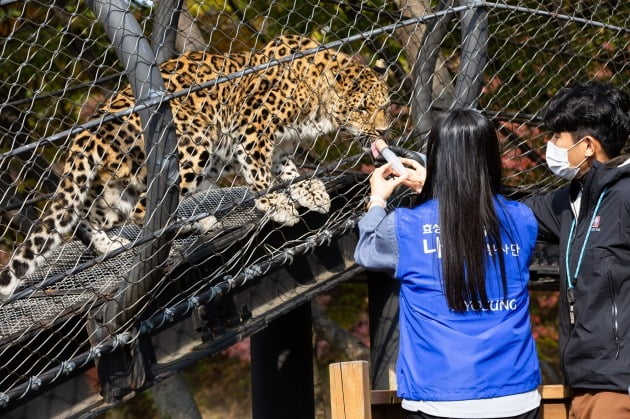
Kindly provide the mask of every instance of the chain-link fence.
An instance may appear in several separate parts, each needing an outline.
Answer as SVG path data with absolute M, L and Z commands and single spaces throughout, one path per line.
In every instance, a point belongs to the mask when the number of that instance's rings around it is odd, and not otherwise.
M 556 91 L 571 82 L 593 80 L 630 88 L 630 6 L 621 1 L 562 1 L 512 0 L 507 2 L 398 0 L 392 1 L 167 1 L 147 2 L 99 1 L 49 2 L 0 0 L 0 265 L 0 291 L 6 300 L 0 307 L 0 406 L 9 409 L 89 369 L 98 360 L 123 347 L 142 352 L 148 337 L 214 304 L 232 290 L 239 289 L 350 232 L 363 211 L 365 178 L 372 164 L 368 141 L 386 133 L 389 143 L 420 151 L 434 114 L 455 106 L 476 106 L 493 120 L 503 144 L 505 184 L 510 192 L 525 195 L 558 187 L 544 165 L 545 136 L 535 115 Z M 240 307 L 236 316 L 244 323 L 251 316 Z

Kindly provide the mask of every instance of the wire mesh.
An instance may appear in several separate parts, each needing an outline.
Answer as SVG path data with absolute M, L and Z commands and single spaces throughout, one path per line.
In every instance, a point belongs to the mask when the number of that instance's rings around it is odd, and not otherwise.
M 116 92 L 129 91 L 125 67 L 94 12 L 83 2 L 0 1 L 0 265 L 9 266 L 15 252 L 40 227 L 43 214 L 63 192 L 57 186 L 68 180 L 63 164 L 73 157 L 72 142 L 87 132 L 113 145 L 113 138 L 141 145 L 128 147 L 113 160 L 144 157 L 137 111 L 170 100 L 175 122 L 183 125 L 208 109 L 186 105 L 198 99 L 197 92 L 231 92 L 229 98 L 210 93 L 203 99 L 221 104 L 234 97 L 242 97 L 233 120 L 204 119 L 209 125 L 198 128 L 199 142 L 206 137 L 227 138 L 236 120 L 263 131 L 267 121 L 243 118 L 253 92 L 241 92 L 245 80 L 267 80 L 272 73 L 283 83 L 296 83 L 287 72 L 272 72 L 273 67 L 287 68 L 324 51 L 342 53 L 364 68 L 384 68 L 390 99 L 389 143 L 422 150 L 430 116 L 452 106 L 466 81 L 461 69 L 470 62 L 479 62 L 480 91 L 474 91 L 474 104 L 494 121 L 503 146 L 504 184 L 522 195 L 550 190 L 560 186 L 544 166 L 545 133 L 536 115 L 553 94 L 570 82 L 594 80 L 630 88 L 630 6 L 623 1 L 562 1 L 514 0 L 503 2 L 400 0 L 390 2 L 375 0 L 345 2 L 336 0 L 288 1 L 189 1 L 181 9 L 175 46 L 163 46 L 176 56 L 163 69 L 167 91 L 146 102 L 118 107 Z M 276 179 L 270 188 L 252 189 L 244 177 L 229 170 L 237 158 L 234 150 L 218 150 L 230 163 L 214 169 L 214 177 L 203 180 L 197 194 L 183 196 L 177 216 L 152 235 L 143 234 L 128 213 L 121 217 L 111 196 L 99 201 L 110 190 L 140 201 L 139 191 L 128 184 L 118 185 L 116 171 L 98 180 L 94 200 L 65 205 L 77 221 L 52 252 L 28 253 L 39 265 L 0 309 L 0 405 L 10 406 L 36 392 L 43 376 L 45 384 L 53 384 L 72 372 L 66 367 L 71 359 L 87 365 L 95 359 L 95 348 L 118 346 L 117 336 L 136 336 L 173 317 L 169 309 L 187 316 L 199 298 L 211 299 L 283 264 L 290 264 L 292 256 L 326 244 L 328 238 L 346 233 L 363 211 L 359 200 L 372 162 L 360 137 L 341 130 L 318 136 L 316 123 L 302 128 L 296 121 L 285 127 L 315 140 L 283 151 L 296 166 L 295 179 Z M 130 281 L 138 247 L 160 236 L 173 239 L 169 258 L 156 267 L 165 274 L 144 293 L 149 296 L 125 306 L 143 320 L 144 330 L 134 318 L 122 315 L 107 319 L 111 330 L 104 338 L 85 327 L 108 302 L 120 300 L 121 292 Z M 325 216 L 300 207 L 301 229 L 279 225 L 257 207 L 257 201 L 279 193 L 287 197 L 298 182 L 319 179 L 325 184 L 334 204 Z M 100 256 L 86 246 L 79 220 L 97 211 L 110 215 L 106 233 L 115 243 Z M 297 35 L 316 41 L 316 46 L 278 58 L 260 53 L 278 36 Z M 211 56 L 229 56 L 243 64 L 232 68 L 224 64 L 207 79 L 201 66 L 185 66 L 179 55 L 201 50 L 195 59 L 211 62 Z M 142 31 L 150 37 L 159 2 L 130 2 L 127 10 L 140 24 Z M 283 86 L 280 101 L 270 109 L 268 119 L 285 110 L 294 99 L 290 84 Z M 464 51 L 465 38 L 478 36 L 483 30 L 488 33 L 487 50 Z M 179 166 L 184 169 L 198 150 L 180 147 Z M 468 32 L 462 22 L 467 13 L 479 12 L 476 29 Z M 198 234 L 210 214 L 218 221 L 208 233 Z M 142 189 L 153 179 L 142 180 L 142 164 L 132 174 Z M 339 90 L 336 105 L 354 108 L 343 91 Z M 190 280 L 189 274 L 203 266 L 202 280 Z M 176 89 L 172 76 L 185 81 Z M 429 72 L 430 79 L 422 78 L 418 69 Z M 314 87 L 318 81 L 309 79 L 305 85 Z

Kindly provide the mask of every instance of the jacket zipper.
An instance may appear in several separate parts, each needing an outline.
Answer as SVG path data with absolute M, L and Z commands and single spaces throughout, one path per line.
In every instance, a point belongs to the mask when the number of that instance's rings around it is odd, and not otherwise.
M 610 287 L 611 303 L 612 327 L 616 345 L 616 350 L 615 359 L 619 359 L 620 349 L 620 341 L 618 331 L 618 312 L 616 302 L 616 295 L 614 290 L 614 286 L 610 271 L 609 270 L 608 275 L 609 289 Z

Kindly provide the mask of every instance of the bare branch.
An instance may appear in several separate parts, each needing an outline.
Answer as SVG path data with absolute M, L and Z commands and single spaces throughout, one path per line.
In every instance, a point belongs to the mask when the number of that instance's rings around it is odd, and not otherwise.
M 313 327 L 318 336 L 325 340 L 337 349 L 341 351 L 346 358 L 352 360 L 370 360 L 370 355 L 369 348 L 348 331 L 342 328 L 329 317 L 327 315 L 323 307 L 315 301 L 311 301 Z

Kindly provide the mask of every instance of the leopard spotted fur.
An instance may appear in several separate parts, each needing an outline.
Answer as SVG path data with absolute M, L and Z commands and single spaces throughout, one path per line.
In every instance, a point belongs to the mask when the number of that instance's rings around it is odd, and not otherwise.
M 298 143 L 307 145 L 317 137 L 344 129 L 354 135 L 372 140 L 380 137 L 390 124 L 388 86 L 378 73 L 342 52 L 323 50 L 315 54 L 298 56 L 285 63 L 195 92 L 170 102 L 178 140 L 180 175 L 180 192 L 183 197 L 197 190 L 206 179 L 217 179 L 230 167 L 240 174 L 253 191 L 263 191 L 278 182 L 289 181 L 299 175 L 297 166 L 291 158 Z M 75 135 L 71 143 L 61 182 L 52 200 L 29 235 L 13 254 L 8 265 L 0 271 L 0 300 L 10 296 L 24 279 L 42 265 L 53 250 L 61 244 L 65 236 L 76 234 L 97 253 L 104 253 L 121 245 L 106 235 L 106 231 L 129 220 L 142 223 L 147 179 L 140 119 L 136 113 Z M 211 55 L 201 51 L 186 53 L 159 66 L 167 89 L 172 92 L 319 46 L 316 42 L 304 37 L 288 35 L 277 38 L 257 52 L 226 55 Z M 297 207 L 302 206 L 325 214 L 330 208 L 330 199 L 322 182 L 315 178 L 289 184 L 288 190 L 264 194 L 256 200 L 256 207 L 278 223 L 292 225 L 298 221 Z M 110 98 L 99 111 L 105 114 L 127 109 L 134 104 L 131 88 L 127 87 Z M 196 228 L 207 231 L 216 220 L 210 216 Z

